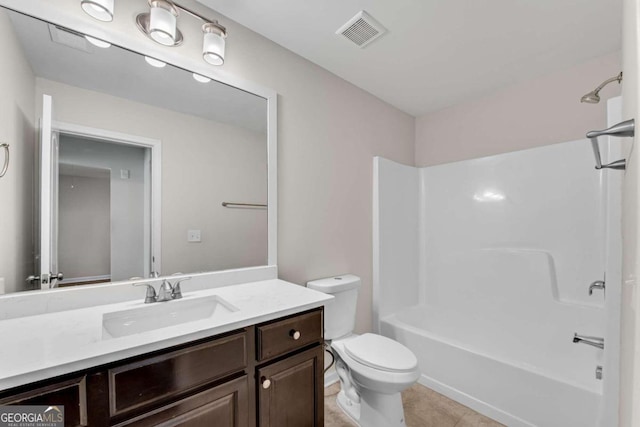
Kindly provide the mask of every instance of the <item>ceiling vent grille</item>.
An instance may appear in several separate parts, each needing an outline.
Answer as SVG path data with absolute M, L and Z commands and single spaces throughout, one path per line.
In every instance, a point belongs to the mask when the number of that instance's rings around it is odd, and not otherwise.
M 363 48 L 387 32 L 387 29 L 364 10 L 357 14 L 337 31 L 336 34 L 342 35 L 362 49 Z
M 54 42 L 71 48 L 89 53 L 94 52 L 90 44 L 83 35 L 55 25 L 49 24 L 48 26 L 51 39 Z

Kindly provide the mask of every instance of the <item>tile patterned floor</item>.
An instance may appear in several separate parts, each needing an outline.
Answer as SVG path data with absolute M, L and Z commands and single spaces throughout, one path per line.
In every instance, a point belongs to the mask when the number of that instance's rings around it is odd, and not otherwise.
M 408 427 L 504 427 L 503 425 L 468 408 L 440 394 L 421 385 L 417 384 L 404 391 L 402 395 L 406 421 Z M 325 427 L 352 427 L 355 426 L 336 404 L 335 399 L 339 389 L 339 382 L 325 389 Z

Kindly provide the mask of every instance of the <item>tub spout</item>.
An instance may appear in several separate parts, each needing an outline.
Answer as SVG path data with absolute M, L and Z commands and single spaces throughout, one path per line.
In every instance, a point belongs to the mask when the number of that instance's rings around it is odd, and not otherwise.
M 579 335 L 576 333 L 574 333 L 573 343 L 582 343 L 596 347 L 602 349 L 604 349 L 604 338 L 600 337 L 596 337 Z

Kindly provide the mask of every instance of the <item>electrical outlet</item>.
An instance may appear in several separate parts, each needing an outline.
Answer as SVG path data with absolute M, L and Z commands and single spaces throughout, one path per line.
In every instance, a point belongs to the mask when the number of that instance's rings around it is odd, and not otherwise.
M 188 242 L 198 243 L 201 242 L 201 230 L 188 230 Z

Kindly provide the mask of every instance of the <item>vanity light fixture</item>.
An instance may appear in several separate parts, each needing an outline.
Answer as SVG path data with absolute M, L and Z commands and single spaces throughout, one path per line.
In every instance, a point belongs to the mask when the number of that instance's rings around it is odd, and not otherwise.
M 203 83 L 207 83 L 211 81 L 211 78 L 195 73 L 193 73 L 193 78 L 198 82 Z
M 109 48 L 111 45 L 111 43 L 102 40 L 86 35 L 85 34 L 85 39 L 91 43 L 93 45 L 100 48 Z
M 105 22 L 109 22 L 113 20 L 114 8 L 114 0 L 81 0 L 81 6 L 85 13 L 98 20 Z
M 166 66 L 166 63 L 157 59 L 147 56 L 145 56 L 145 61 L 150 65 L 157 68 L 162 68 Z
M 139 30 L 157 43 L 167 46 L 180 46 L 183 42 L 183 36 L 177 26 L 178 19 L 181 11 L 205 23 L 202 27 L 203 37 L 203 59 L 208 63 L 214 65 L 224 65 L 225 47 L 227 33 L 226 29 L 215 20 L 208 19 L 195 12 L 169 0 L 148 0 L 150 8 L 149 13 L 141 13 L 136 18 L 136 23 Z
M 138 29 L 148 37 L 159 44 L 171 47 L 180 46 L 184 40 L 183 36 L 177 25 L 181 11 L 203 22 L 202 28 L 203 36 L 203 46 L 202 50 L 203 60 L 212 65 L 223 65 L 225 60 L 225 52 L 227 32 L 226 28 L 219 24 L 217 20 L 211 20 L 170 0 L 148 0 L 149 12 L 138 14 L 135 19 Z M 106 22 L 113 21 L 114 5 L 114 0 L 81 0 L 82 9 L 93 18 Z M 88 41 L 99 47 L 109 47 L 108 43 L 88 37 Z

